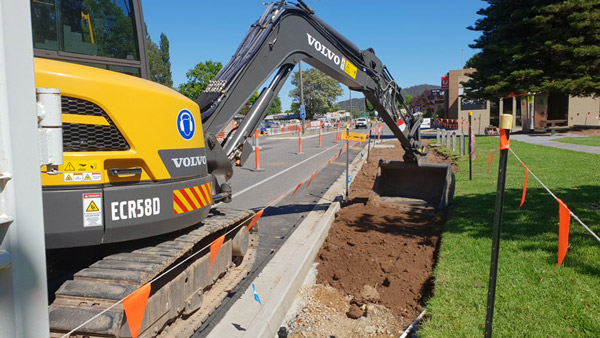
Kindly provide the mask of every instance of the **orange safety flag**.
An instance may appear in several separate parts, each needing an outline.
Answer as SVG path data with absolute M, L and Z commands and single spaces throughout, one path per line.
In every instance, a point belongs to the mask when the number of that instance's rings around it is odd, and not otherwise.
M 475 162 L 477 160 L 481 152 L 482 151 L 478 151 L 478 152 L 474 160 L 472 161 Z
M 493 154 L 490 162 L 489 165 L 487 173 L 489 173 L 490 170 L 492 165 L 493 165 L 494 160 L 496 152 L 498 151 L 496 149 Z
M 333 161 L 335 162 L 337 158 L 337 154 L 334 154 Z
M 329 159 L 326 167 L 328 168 L 329 164 L 330 166 L 331 160 L 331 159 Z
M 558 255 L 558 266 L 560 267 L 566 254 L 568 247 L 568 242 L 570 222 L 570 211 L 566 205 L 563 201 L 557 198 L 557 201 L 559 205 L 559 232 Z
M 263 215 L 264 209 L 262 209 L 256 213 L 249 224 L 247 228 L 247 232 L 248 231 L 258 222 L 259 218 Z
M 527 166 L 522 162 L 521 163 L 525 168 L 525 176 L 524 185 L 523 189 L 521 202 L 519 207 L 523 207 L 522 206 L 524 203 L 526 195 L 526 191 L 528 178 L 528 173 L 529 171 Z
M 342 150 L 341 148 L 340 150 L 337 157 L 339 158 L 341 156 Z
M 315 171 L 311 176 L 311 177 L 307 185 L 307 189 L 309 187 L 312 181 L 313 180 L 316 173 Z
M 294 196 L 297 191 L 298 191 L 301 186 L 302 186 L 303 182 L 299 183 L 298 185 L 292 194 L 292 198 Z
M 489 164 L 491 156 L 491 150 L 488 150 L 488 158 L 486 166 L 489 166 Z
M 129 327 L 132 338 L 137 338 L 139 334 L 141 327 L 147 303 L 150 294 L 151 288 L 150 283 L 146 283 L 131 294 L 126 297 L 122 302 Z
M 509 134 L 506 129 L 501 129 L 499 130 L 500 140 L 500 150 L 506 150 L 510 148 L 510 145 Z
M 286 194 L 285 193 L 267 203 L 266 206 L 270 206 L 271 204 L 284 197 L 285 197 Z
M 210 246 L 210 259 L 209 274 L 210 272 L 213 264 L 218 254 L 223 243 L 224 243 L 225 235 L 222 235 L 213 242 Z

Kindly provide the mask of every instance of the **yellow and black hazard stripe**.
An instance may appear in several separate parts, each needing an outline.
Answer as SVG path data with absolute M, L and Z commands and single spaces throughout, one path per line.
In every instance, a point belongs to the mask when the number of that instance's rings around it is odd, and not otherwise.
M 211 183 L 208 183 L 201 185 L 173 191 L 173 214 L 176 215 L 199 209 L 211 204 L 212 200 L 212 194 Z

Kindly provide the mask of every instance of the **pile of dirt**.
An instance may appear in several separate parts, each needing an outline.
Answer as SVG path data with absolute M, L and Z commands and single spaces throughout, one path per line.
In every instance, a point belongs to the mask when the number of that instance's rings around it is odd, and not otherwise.
M 600 129 L 596 128 L 591 128 L 589 129 L 575 129 L 568 131 L 568 133 L 575 134 L 582 136 L 600 136 Z
M 389 142 L 394 148 L 372 150 L 368 162 L 364 164 L 350 187 L 350 201 L 336 216 L 325 242 L 317 255 L 317 285 L 302 289 L 300 295 L 305 298 L 307 305 L 291 325 L 291 337 L 313 337 L 396 336 L 418 316 L 426 299 L 431 295 L 433 285 L 431 276 L 435 262 L 435 253 L 445 219 L 444 213 L 378 203 L 368 202 L 376 175 L 379 159 L 401 160 L 403 152 L 398 142 Z M 432 151 L 428 157 L 429 163 L 448 163 Z M 327 287 L 333 287 L 339 294 L 332 302 L 334 293 Z M 327 313 L 323 316 L 323 309 L 329 309 Z

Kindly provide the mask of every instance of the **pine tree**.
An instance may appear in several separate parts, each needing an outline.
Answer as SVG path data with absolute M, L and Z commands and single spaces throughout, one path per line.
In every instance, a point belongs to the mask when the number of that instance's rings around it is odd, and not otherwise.
M 467 63 L 478 70 L 466 85 L 475 91 L 469 92 L 472 97 L 492 97 L 505 96 L 512 92 L 517 93 L 546 91 L 580 96 L 600 94 L 600 0 L 486 0 L 489 6 L 477 12 L 484 17 L 467 29 L 483 33 L 470 47 L 481 50 Z
M 160 46 L 151 40 L 150 36 L 147 32 L 146 36 L 147 40 L 148 56 L 150 71 L 150 79 L 155 82 L 162 84 L 169 87 L 173 87 L 169 48 L 169 42 L 167 36 L 163 33 L 161 33 L 160 40 Z

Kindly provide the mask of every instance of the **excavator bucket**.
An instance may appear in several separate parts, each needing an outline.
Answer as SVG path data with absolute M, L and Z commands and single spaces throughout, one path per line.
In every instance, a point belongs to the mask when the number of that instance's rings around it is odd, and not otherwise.
M 421 208 L 434 209 L 442 209 L 448 206 L 454 194 L 454 188 L 455 180 L 451 165 L 437 164 L 421 164 L 380 160 L 377 175 L 370 200 L 376 199 L 381 202 Z

